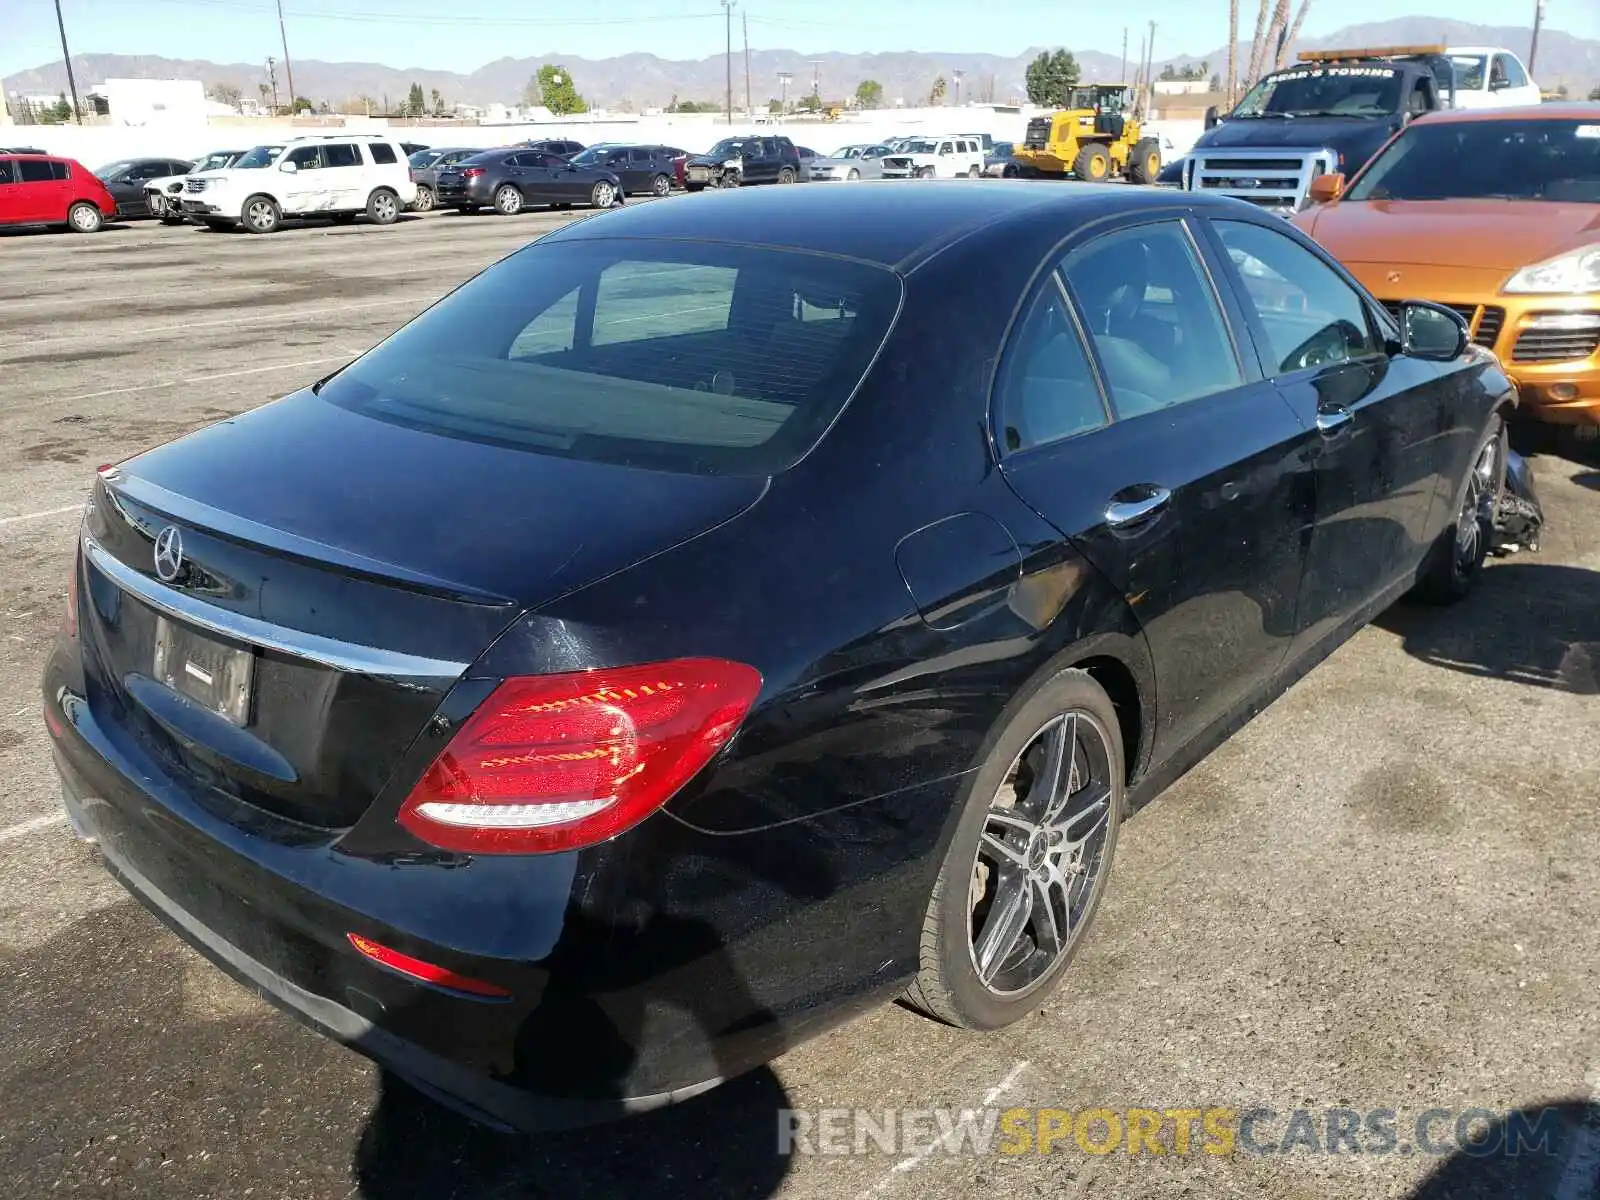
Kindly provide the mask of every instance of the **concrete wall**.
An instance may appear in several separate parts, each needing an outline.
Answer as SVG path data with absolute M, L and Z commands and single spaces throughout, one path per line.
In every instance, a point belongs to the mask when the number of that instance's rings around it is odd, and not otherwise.
M 601 141 L 641 141 L 674 145 L 699 153 L 733 132 L 778 131 L 824 154 L 844 144 L 878 141 L 897 134 L 986 132 L 998 140 L 1020 141 L 1032 112 L 1003 112 L 981 107 L 964 107 L 855 113 L 834 122 L 792 120 L 773 124 L 756 124 L 737 114 L 731 127 L 720 115 L 696 114 L 601 118 L 497 125 L 404 122 L 354 116 L 339 118 L 215 118 L 137 127 L 110 125 L 17 126 L 9 138 L 77 159 L 90 167 L 120 158 L 147 155 L 197 156 L 213 149 L 249 146 L 301 133 L 344 129 L 354 132 L 389 132 L 399 140 L 435 145 L 497 146 L 537 137 L 564 136 L 589 144 Z M 1152 129 L 1163 138 L 1163 157 L 1174 158 L 1186 152 L 1202 129 L 1200 121 L 1152 122 Z

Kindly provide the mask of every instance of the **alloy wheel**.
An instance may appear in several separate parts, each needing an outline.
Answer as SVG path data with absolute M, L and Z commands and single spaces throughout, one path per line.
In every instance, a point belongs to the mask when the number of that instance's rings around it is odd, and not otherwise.
M 415 209 L 422 212 L 431 211 L 435 206 L 435 197 L 432 189 L 427 187 L 419 187 L 414 204 Z
M 615 197 L 614 188 L 608 183 L 602 182 L 595 185 L 592 200 L 595 208 L 607 208 L 611 206 Z
M 995 996 L 1016 996 L 1045 978 L 1069 954 L 1082 933 L 1106 876 L 1106 842 L 1112 805 L 1110 738 L 1092 714 L 1076 709 L 1053 718 L 1035 733 L 1013 762 L 986 813 L 969 886 L 969 955 L 979 981 Z
M 249 203 L 245 214 L 247 222 L 253 230 L 260 232 L 272 231 L 277 222 L 277 215 L 271 202 L 265 199 L 258 199 Z
M 1494 488 L 1498 464 L 1499 438 L 1491 438 L 1483 447 L 1468 476 L 1466 491 L 1456 525 L 1455 548 L 1456 562 L 1469 570 L 1477 562 L 1485 524 L 1493 519 Z
M 100 213 L 90 205 L 86 204 L 79 204 L 74 206 L 69 213 L 69 221 L 78 232 L 94 232 L 99 229 L 101 222 Z
M 660 175 L 655 178 L 652 185 L 652 191 L 658 197 L 664 197 L 669 194 L 671 186 L 670 180 L 665 175 Z
M 514 215 L 520 211 L 523 205 L 522 195 L 517 188 L 508 185 L 502 187 L 495 195 L 495 206 L 498 211 L 506 215 Z
M 384 191 L 373 198 L 372 203 L 374 217 L 379 223 L 388 224 L 398 217 L 398 200 L 392 195 Z

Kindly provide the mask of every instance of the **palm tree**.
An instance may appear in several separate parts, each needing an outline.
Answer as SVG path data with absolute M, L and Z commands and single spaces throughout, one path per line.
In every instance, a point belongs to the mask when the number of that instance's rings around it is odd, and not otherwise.
M 1270 0 L 1259 0 L 1256 24 L 1246 76 L 1247 82 L 1252 83 L 1260 76 L 1265 46 L 1266 30 Z
M 1310 0 L 1301 0 L 1300 4 L 1293 21 L 1282 44 L 1279 56 L 1279 67 L 1285 65 L 1289 50 L 1297 40 L 1309 7 Z

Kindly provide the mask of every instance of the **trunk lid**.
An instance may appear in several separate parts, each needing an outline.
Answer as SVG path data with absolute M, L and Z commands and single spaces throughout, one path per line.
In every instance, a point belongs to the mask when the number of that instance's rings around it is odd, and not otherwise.
M 301 393 L 147 453 L 100 478 L 85 528 L 86 561 L 80 620 L 89 700 L 99 718 L 155 755 L 178 782 L 230 805 L 243 822 L 254 809 L 322 829 L 348 828 L 378 795 L 453 684 L 519 612 L 679 542 L 738 514 L 762 494 L 764 479 L 673 474 L 568 459 L 427 433 L 363 417 Z

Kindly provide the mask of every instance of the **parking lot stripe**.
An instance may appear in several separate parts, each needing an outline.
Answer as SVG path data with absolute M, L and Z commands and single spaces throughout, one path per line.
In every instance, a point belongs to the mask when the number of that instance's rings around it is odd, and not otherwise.
M 67 403 L 164 388 L 200 384 L 219 379 L 235 378 L 281 370 L 301 368 L 346 360 L 355 357 L 354 353 L 345 352 L 337 355 L 223 372 L 213 372 L 205 375 L 171 380 L 165 380 L 82 394 L 68 399 Z
M 914 1169 L 923 1163 L 944 1144 L 943 1139 L 937 1139 L 914 1154 L 899 1161 L 872 1187 L 863 1193 L 863 1197 L 875 1195 L 890 1185 L 899 1176 Z M 979 1108 L 987 1108 L 993 1105 L 1000 1096 L 1011 1089 L 1030 1065 L 1028 1059 L 1017 1063 L 1000 1082 L 986 1092 L 980 1103 Z
M 74 505 L 5 517 L 0 517 L 0 526 L 9 525 L 26 521 L 81 511 L 82 503 Z
M 64 822 L 65 818 L 64 813 L 49 813 L 0 830 L 0 843 L 11 841 Z

